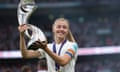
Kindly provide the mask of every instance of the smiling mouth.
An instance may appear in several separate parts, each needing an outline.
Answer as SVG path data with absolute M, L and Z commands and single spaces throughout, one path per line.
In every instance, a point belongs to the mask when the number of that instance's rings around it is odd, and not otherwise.
M 63 35 L 64 33 L 63 32 L 59 32 L 58 34 Z
M 56 32 L 59 33 L 64 34 L 66 32 L 61 31 Z

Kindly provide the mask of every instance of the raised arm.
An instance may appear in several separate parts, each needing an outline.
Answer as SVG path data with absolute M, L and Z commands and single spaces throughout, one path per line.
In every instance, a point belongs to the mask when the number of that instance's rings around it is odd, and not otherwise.
M 24 58 L 38 58 L 36 57 L 40 56 L 40 52 L 39 51 L 29 50 L 27 49 L 25 40 L 24 35 L 25 30 L 28 29 L 28 26 L 24 24 L 25 25 L 20 25 L 18 28 L 18 29 L 20 33 L 20 50 L 23 57 Z

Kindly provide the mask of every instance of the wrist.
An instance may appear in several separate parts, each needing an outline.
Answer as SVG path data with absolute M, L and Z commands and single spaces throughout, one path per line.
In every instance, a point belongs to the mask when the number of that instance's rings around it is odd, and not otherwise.
M 24 32 L 20 32 L 20 36 L 24 36 Z
M 43 42 L 42 41 L 42 46 L 45 51 L 47 50 L 47 41 Z
M 47 51 L 47 46 L 42 49 L 45 51 Z
M 24 33 L 25 32 L 21 32 L 19 33 L 23 35 Z

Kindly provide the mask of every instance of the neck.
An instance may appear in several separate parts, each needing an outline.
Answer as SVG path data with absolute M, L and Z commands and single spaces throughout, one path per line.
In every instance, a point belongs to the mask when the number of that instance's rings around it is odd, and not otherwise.
M 55 38 L 55 43 L 58 44 L 62 43 L 65 39 L 66 38 Z

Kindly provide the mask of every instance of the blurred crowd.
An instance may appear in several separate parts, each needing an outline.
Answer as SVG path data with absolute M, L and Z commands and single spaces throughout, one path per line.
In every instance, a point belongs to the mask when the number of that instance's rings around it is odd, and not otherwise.
M 105 58 L 103 57 L 99 58 L 96 56 L 94 57 L 93 55 L 92 57 L 88 59 L 84 57 L 81 57 L 77 60 L 75 68 L 75 72 L 120 72 L 120 59 L 115 56 L 114 55 L 114 59 L 111 58 L 113 58 L 111 54 L 111 57 L 109 58 L 105 56 Z M 8 59 L 4 60 L 1 60 L 0 68 L 0 72 L 47 72 L 47 68 L 46 61 L 45 59 L 39 59 L 41 60 L 36 59 L 28 60 L 30 59 L 26 60 L 22 59 L 24 60 L 18 59 Z M 83 59 L 85 58 L 85 60 L 81 60 Z
M 78 43 L 79 43 L 79 47 L 93 47 L 100 46 L 98 47 L 103 46 L 116 46 L 120 45 L 120 40 L 119 36 L 120 36 L 119 32 L 120 22 L 119 18 L 111 18 L 113 19 L 108 18 L 104 18 L 102 19 L 99 20 L 101 21 L 97 20 L 92 20 L 86 21 L 83 23 L 74 24 L 72 27 L 73 29 L 74 32 L 73 32 L 75 36 Z M 74 26 L 76 25 L 76 27 L 73 27 Z
M 107 55 L 98 55 L 84 56 L 79 56 L 77 61 L 75 69 L 76 71 L 74 72 L 120 72 L 120 61 L 119 54 L 109 54 Z
M 77 63 L 76 67 L 74 68 L 76 68 L 76 72 L 120 72 L 120 61 L 116 60 L 118 61 L 111 60 L 105 59 L 107 60 L 103 60 L 99 61 L 99 60 L 88 61 Z
M 0 50 L 18 50 L 19 48 L 18 49 L 19 45 L 19 33 L 16 26 L 4 25 L 6 26 L 0 26 Z
M 120 37 L 119 39 L 120 33 L 119 35 L 120 27 L 119 29 L 120 25 L 120 21 L 119 18 L 114 19 L 116 18 L 110 20 L 109 18 L 104 18 L 99 21 L 95 20 L 90 20 L 82 22 L 79 22 L 70 20 L 71 22 L 71 29 L 74 36 L 79 46 L 79 47 L 83 48 L 87 47 L 108 46 L 116 46 L 120 45 Z M 18 50 L 19 48 L 19 33 L 16 25 L 10 25 L 4 24 L 6 25 L 1 25 L 0 28 L 0 50 Z M 52 33 L 51 26 L 52 28 L 51 24 L 47 25 L 49 24 L 43 24 L 45 25 L 40 26 L 42 25 L 36 25 L 39 27 L 43 30 L 48 39 L 49 42 L 51 42 L 53 38 L 52 37 Z
M 21 59 L 2 59 L 0 63 L 0 72 L 33 72 L 37 72 L 37 61 L 33 59 L 27 59 L 29 60 Z M 27 70 L 28 70 L 29 71 L 27 71 Z
M 40 72 L 44 71 L 45 72 L 47 69 L 46 60 L 44 59 L 39 59 L 41 60 L 35 59 L 1 59 L 3 60 L 0 59 L 1 60 L 0 65 L 0 72 Z

